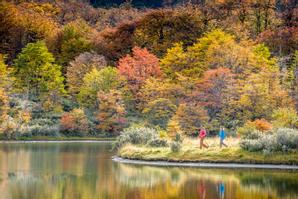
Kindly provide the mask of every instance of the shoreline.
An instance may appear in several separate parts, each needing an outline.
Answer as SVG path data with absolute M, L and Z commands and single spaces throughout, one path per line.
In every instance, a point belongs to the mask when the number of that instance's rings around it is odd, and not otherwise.
M 4 140 L 0 141 L 1 144 L 18 143 L 97 143 L 114 142 L 114 140 L 10 140 Z
M 291 170 L 298 170 L 298 165 L 293 165 L 271 164 L 249 164 L 245 163 L 241 164 L 242 163 L 217 163 L 195 162 L 188 162 L 168 161 L 164 161 L 144 160 L 132 159 L 122 158 L 118 156 L 113 156 L 112 159 L 113 161 L 126 164 L 131 164 L 144 165 L 151 166 L 172 167 L 187 167 L 208 168 L 213 168 L 234 169 L 270 169 Z

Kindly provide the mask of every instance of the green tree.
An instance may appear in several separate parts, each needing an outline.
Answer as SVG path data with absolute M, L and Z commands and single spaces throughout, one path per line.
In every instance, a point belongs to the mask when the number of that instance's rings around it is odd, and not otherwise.
M 145 108 L 142 113 L 145 114 L 145 117 L 151 124 L 160 126 L 160 127 L 165 129 L 167 126 L 168 121 L 174 114 L 177 108 L 169 99 L 161 98 L 159 98 L 155 100 L 149 102 Z
M 162 69 L 167 76 L 172 79 L 178 78 L 177 77 L 177 73 L 181 73 L 184 74 L 184 70 L 187 69 L 188 61 L 186 57 L 187 53 L 185 52 L 184 51 L 183 44 L 181 43 L 175 43 L 174 46 L 168 49 L 164 57 L 160 60 L 160 64 Z
M 40 41 L 35 43 L 29 43 L 22 51 L 14 62 L 14 73 L 16 77 L 16 81 L 17 87 L 21 89 L 26 92 L 27 98 L 31 100 L 41 100 L 41 98 L 47 96 L 51 96 L 55 98 L 65 92 L 63 83 L 64 79 L 61 73 L 61 68 L 59 65 L 55 64 L 55 60 L 52 54 L 48 50 L 44 42 Z
M 102 56 L 92 52 L 85 52 L 76 57 L 75 58 L 74 60 L 70 62 L 68 68 L 67 66 L 67 71 L 66 76 L 67 80 L 68 90 L 70 94 L 77 95 L 79 92 L 80 88 L 82 85 L 84 76 L 94 68 L 98 69 L 99 70 L 107 66 L 106 59 Z
M 83 83 L 80 89 L 80 91 L 78 95 L 78 102 L 85 107 L 93 109 L 98 107 L 98 101 L 97 94 L 99 91 L 108 92 L 112 89 L 119 90 L 124 90 L 126 86 L 126 80 L 121 76 L 116 68 L 111 67 L 107 67 L 98 71 L 95 67 L 90 72 L 86 74 L 83 80 Z

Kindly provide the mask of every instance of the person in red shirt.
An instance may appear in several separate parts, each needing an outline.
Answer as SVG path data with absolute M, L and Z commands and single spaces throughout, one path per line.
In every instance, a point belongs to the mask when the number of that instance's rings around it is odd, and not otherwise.
M 204 145 L 204 140 L 207 134 L 206 130 L 204 130 L 206 129 L 202 127 L 199 133 L 200 143 L 200 149 L 204 148 L 202 147 L 208 148 L 208 147 L 205 143 Z

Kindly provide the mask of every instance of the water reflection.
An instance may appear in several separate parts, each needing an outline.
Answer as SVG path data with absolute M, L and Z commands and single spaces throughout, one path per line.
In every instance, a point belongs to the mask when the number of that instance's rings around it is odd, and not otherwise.
M 273 199 L 278 198 L 286 199 L 293 198 L 298 198 L 298 172 L 293 171 L 263 170 L 234 170 L 161 167 L 131 165 L 112 162 L 110 158 L 112 154 L 110 150 L 110 144 L 104 143 L 32 143 L 30 144 L 1 144 L 0 149 L 0 188 L 1 198 L 8 199 L 97 199 L 110 198 L 145 199 L 150 198 L 155 199 L 178 198 L 183 198 L 190 199 L 194 198 L 207 199 L 242 199 L 269 198 Z

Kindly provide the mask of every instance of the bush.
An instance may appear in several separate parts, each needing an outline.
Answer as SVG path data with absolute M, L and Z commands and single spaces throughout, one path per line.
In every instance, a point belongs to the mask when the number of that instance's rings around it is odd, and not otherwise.
M 26 127 L 22 132 L 22 134 L 25 136 L 57 136 L 61 135 L 59 133 L 59 125 L 50 125 L 52 126 L 46 125 L 42 125 L 37 124 Z
M 158 133 L 159 133 L 159 137 L 162 138 L 167 138 L 168 136 L 166 131 L 164 130 L 159 130 Z
M 293 129 L 282 128 L 274 131 L 273 134 L 263 134 L 256 132 L 252 133 L 244 139 L 241 140 L 240 145 L 241 148 L 248 151 L 261 151 L 265 152 L 282 151 L 284 152 L 294 148 L 294 150 L 298 149 L 298 131 Z
M 171 143 L 171 151 L 175 153 L 180 151 L 181 149 L 181 144 L 182 143 L 178 142 L 175 141 Z
M 115 143 L 114 144 L 114 148 L 118 148 L 128 143 L 135 144 L 147 144 L 150 140 L 157 139 L 158 139 L 158 133 L 155 129 L 146 127 L 129 127 L 131 128 L 124 129 L 117 138 Z
M 276 130 L 277 142 L 277 143 L 281 149 L 283 147 L 287 149 L 298 149 L 298 130 L 285 128 L 281 128 Z
M 181 134 L 179 133 L 178 132 L 175 136 L 174 141 L 180 143 L 182 143 L 183 139 Z
M 261 132 L 257 130 L 252 130 L 254 131 L 248 132 L 245 134 L 243 136 L 244 139 L 258 139 L 262 137 L 262 132 Z
M 249 139 L 245 139 L 240 142 L 240 147 L 245 150 L 253 152 L 254 151 L 260 151 L 264 149 L 262 148 L 264 148 L 262 144 L 259 140 Z
M 148 145 L 152 147 L 167 147 L 168 145 L 168 143 L 166 139 L 165 139 L 155 138 L 157 139 L 153 139 L 148 142 Z

